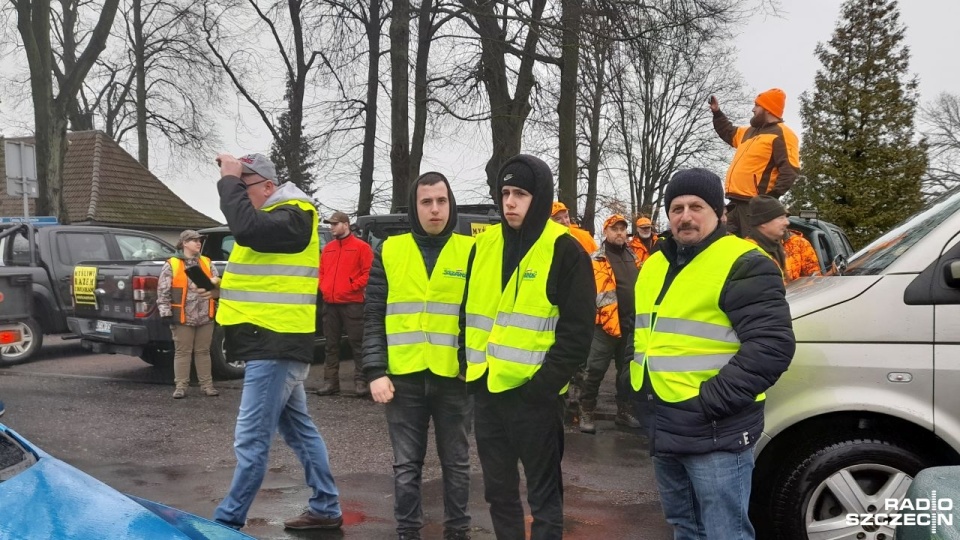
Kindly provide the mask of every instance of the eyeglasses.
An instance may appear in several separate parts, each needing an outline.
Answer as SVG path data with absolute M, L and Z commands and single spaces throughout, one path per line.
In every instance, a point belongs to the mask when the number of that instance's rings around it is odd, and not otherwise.
M 270 181 L 269 179 L 265 179 L 249 184 L 245 184 L 245 189 L 248 189 L 259 184 Z

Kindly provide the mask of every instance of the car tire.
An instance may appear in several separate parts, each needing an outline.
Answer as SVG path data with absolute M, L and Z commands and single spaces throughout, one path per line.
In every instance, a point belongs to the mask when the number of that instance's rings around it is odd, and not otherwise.
M 844 523 L 843 515 L 864 512 L 841 500 L 841 497 L 867 503 L 866 513 L 883 513 L 883 499 L 888 498 L 902 498 L 915 475 L 922 469 L 932 465 L 934 460 L 904 442 L 879 436 L 853 438 L 839 435 L 813 446 L 809 451 L 795 453 L 785 461 L 770 490 L 772 498 L 771 526 L 778 540 L 808 540 L 808 532 L 833 531 L 836 537 L 848 537 L 839 533 L 846 532 L 851 538 L 864 531 Z M 893 538 L 893 528 L 889 530 L 871 531 L 885 533 L 887 538 Z
M 225 344 L 225 334 L 223 328 L 217 323 L 214 328 L 213 336 L 210 349 L 213 377 L 218 380 L 235 379 L 243 378 L 245 371 L 245 361 L 230 362 L 228 356 Z
M 0 366 L 7 366 L 21 363 L 27 361 L 41 348 L 43 341 L 43 334 L 42 329 L 37 320 L 32 317 L 18 323 L 23 337 L 23 342 L 18 345 L 7 346 L 0 348 Z

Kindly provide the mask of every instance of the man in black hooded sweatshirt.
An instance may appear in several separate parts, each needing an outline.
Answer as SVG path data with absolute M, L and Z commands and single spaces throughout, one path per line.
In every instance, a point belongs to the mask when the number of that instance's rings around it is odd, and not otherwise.
M 421 501 L 421 475 L 427 447 L 429 421 L 433 418 L 444 486 L 444 540 L 468 539 L 469 451 L 467 424 L 472 402 L 462 378 L 458 355 L 458 317 L 465 287 L 467 260 L 474 244 L 473 238 L 453 233 L 458 221 L 455 199 L 447 180 L 441 173 L 429 172 L 420 176 L 412 187 L 408 215 L 413 232 L 388 238 L 375 253 L 365 298 L 363 351 L 361 368 L 370 384 L 371 395 L 375 402 L 385 404 L 389 431 L 394 453 L 395 493 L 394 506 L 400 540 L 419 539 L 423 521 Z
M 589 353 L 594 323 L 595 286 L 590 258 L 565 227 L 549 220 L 554 186 L 551 170 L 542 160 L 528 155 L 518 155 L 508 160 L 499 171 L 497 190 L 500 194 L 501 224 L 491 226 L 479 235 L 467 269 L 467 292 L 461 312 L 461 361 L 468 383 L 476 389 L 475 426 L 478 453 L 482 466 L 486 497 L 497 539 L 524 539 L 524 513 L 520 498 L 518 461 L 523 463 L 532 518 L 531 536 L 533 540 L 562 538 L 563 532 L 563 496 L 561 466 L 564 444 L 562 395 L 571 376 Z

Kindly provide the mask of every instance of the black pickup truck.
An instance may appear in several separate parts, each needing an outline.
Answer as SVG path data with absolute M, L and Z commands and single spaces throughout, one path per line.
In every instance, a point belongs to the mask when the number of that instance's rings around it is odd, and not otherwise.
M 0 363 L 11 364 L 25 361 L 41 348 L 44 334 L 60 334 L 68 331 L 67 317 L 73 313 L 71 290 L 74 266 L 83 261 L 125 260 L 151 258 L 166 258 L 175 252 L 174 248 L 160 238 L 145 232 L 107 227 L 62 225 L 36 226 L 20 223 L 0 227 L 0 276 L 12 274 L 28 274 L 31 279 L 32 315 L 20 323 L 24 341 L 20 345 L 0 347 Z M 32 232 L 33 246 L 28 240 Z

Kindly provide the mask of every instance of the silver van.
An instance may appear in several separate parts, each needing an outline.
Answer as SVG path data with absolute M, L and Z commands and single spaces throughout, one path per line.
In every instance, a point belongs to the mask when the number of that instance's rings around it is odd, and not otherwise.
M 788 371 L 768 393 L 765 430 L 757 447 L 751 514 L 760 538 L 793 539 L 846 538 L 892 540 L 894 527 L 852 524 L 847 514 L 883 514 L 886 500 L 903 498 L 915 474 L 925 467 L 960 463 L 960 191 L 953 190 L 852 256 L 838 275 L 797 280 L 787 288 L 797 342 L 796 355 Z

